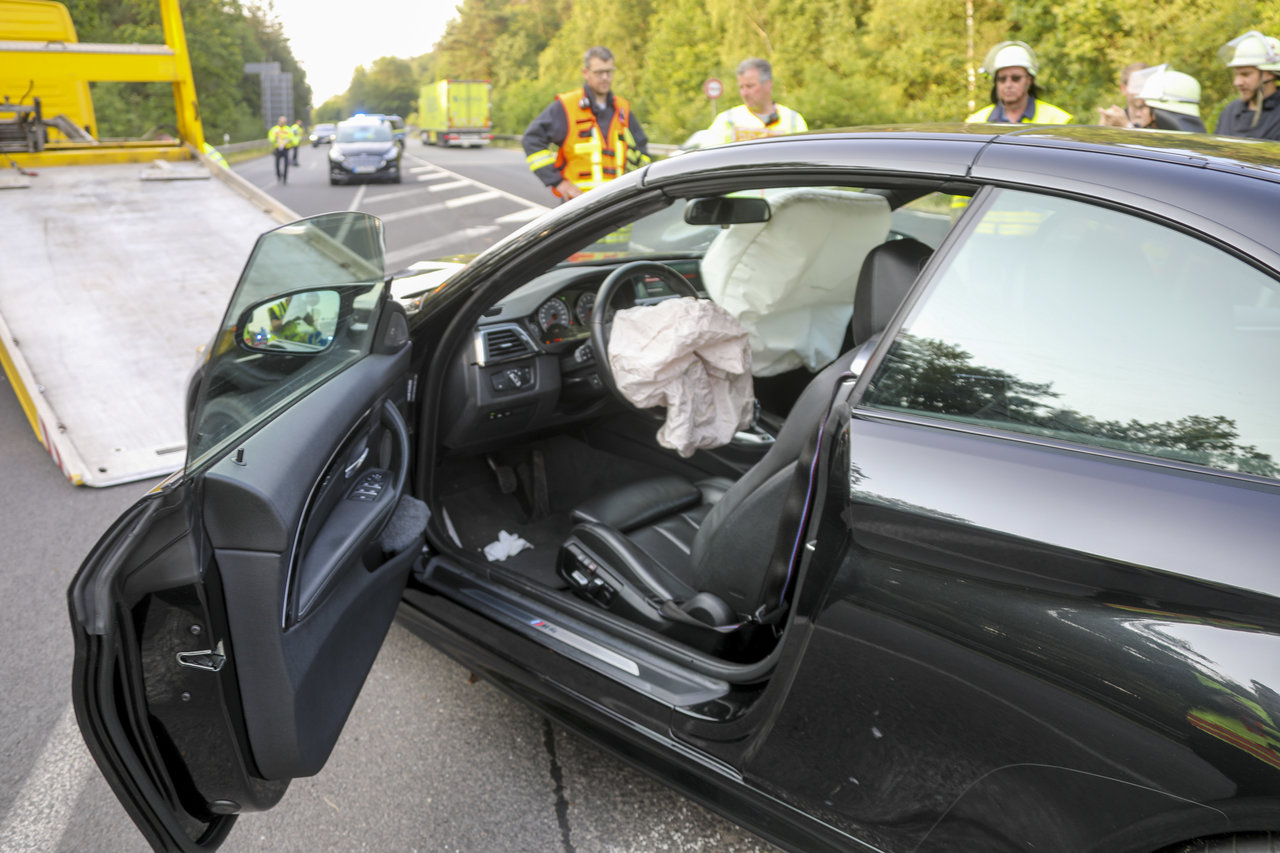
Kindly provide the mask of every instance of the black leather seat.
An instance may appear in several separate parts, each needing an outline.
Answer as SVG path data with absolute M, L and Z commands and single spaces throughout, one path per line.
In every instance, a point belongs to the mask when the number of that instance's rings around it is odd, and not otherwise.
M 855 306 L 851 321 L 852 340 L 855 347 L 863 345 L 881 333 L 910 290 L 932 254 L 932 249 L 926 244 L 914 238 L 906 237 L 884 243 L 874 248 L 867 256 L 861 268 L 855 298 Z
M 689 634 L 693 621 L 726 628 L 776 611 L 786 590 L 798 520 L 782 512 L 791 493 L 807 494 L 810 472 L 805 453 L 827 412 L 836 389 L 859 353 L 856 347 L 816 374 L 797 400 L 767 454 L 737 481 L 715 479 L 694 483 L 672 475 L 636 483 L 584 503 L 573 512 L 577 523 L 561 552 L 560 573 L 578 593 L 661 631 Z M 932 250 L 914 239 L 899 239 L 877 246 L 867 257 L 860 276 L 853 317 L 854 343 L 863 347 L 882 330 L 915 281 Z

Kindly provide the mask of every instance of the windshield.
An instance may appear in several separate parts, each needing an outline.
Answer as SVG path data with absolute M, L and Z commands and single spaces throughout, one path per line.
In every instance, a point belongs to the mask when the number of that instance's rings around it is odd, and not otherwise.
M 641 218 L 606 235 L 568 256 L 563 263 L 572 265 L 612 260 L 683 257 L 701 257 L 721 228 L 717 225 L 689 225 L 684 220 L 685 203 L 679 202 Z
M 390 126 L 384 123 L 367 123 L 369 124 L 340 125 L 337 132 L 337 142 L 392 142 L 392 132 Z

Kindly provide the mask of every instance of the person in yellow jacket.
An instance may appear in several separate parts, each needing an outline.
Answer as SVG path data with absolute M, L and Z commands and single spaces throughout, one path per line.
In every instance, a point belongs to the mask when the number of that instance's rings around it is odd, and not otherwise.
M 794 110 L 773 101 L 773 81 L 771 64 L 762 58 L 749 58 L 742 61 L 737 68 L 737 82 L 742 104 L 719 113 L 703 136 L 702 145 L 717 145 L 746 139 L 802 132 L 808 129 L 803 116 Z
M 612 84 L 616 69 L 613 53 L 608 48 L 597 46 L 588 50 L 584 58 L 584 87 L 562 93 L 530 123 L 521 140 L 530 170 L 560 199 L 568 200 L 649 162 L 648 139 L 628 100 L 612 93 Z
M 304 134 L 303 128 L 301 122 L 295 119 L 289 129 L 291 134 L 292 141 L 290 146 L 291 152 L 291 159 L 292 165 L 298 165 L 298 150 L 301 144 Z
M 1034 52 L 1027 44 L 1019 41 L 1004 41 L 994 46 L 988 53 L 980 71 L 992 78 L 991 104 L 969 116 L 966 122 L 1065 124 L 1073 121 L 1073 116 L 1058 107 L 1039 99 L 1036 81 L 1039 68 Z
M 270 128 L 267 135 L 273 151 L 276 177 L 279 182 L 283 184 L 287 183 L 289 160 L 293 135 L 285 116 L 279 116 L 276 124 Z

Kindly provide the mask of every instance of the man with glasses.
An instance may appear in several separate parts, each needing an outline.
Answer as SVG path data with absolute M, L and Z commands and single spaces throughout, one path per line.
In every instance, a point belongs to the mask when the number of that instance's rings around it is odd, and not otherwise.
M 967 122 L 1058 124 L 1070 123 L 1073 119 L 1071 114 L 1038 98 L 1038 90 L 1035 79 L 1038 73 L 1038 62 L 1029 45 L 1019 41 L 1006 41 L 998 44 L 989 51 L 980 71 L 992 77 L 991 104 L 969 116 Z
M 584 86 L 562 93 L 530 124 L 521 140 L 530 169 L 559 199 L 568 200 L 649 162 L 646 136 L 628 101 L 611 91 L 616 68 L 612 51 L 598 45 L 587 51 L 584 60 Z

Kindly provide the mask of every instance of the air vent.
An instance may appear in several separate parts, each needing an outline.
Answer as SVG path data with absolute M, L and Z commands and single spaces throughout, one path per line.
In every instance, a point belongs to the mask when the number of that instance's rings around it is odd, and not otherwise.
M 498 362 L 531 355 L 535 350 L 533 344 L 522 330 L 513 325 L 502 325 L 482 331 L 483 347 L 483 364 Z

